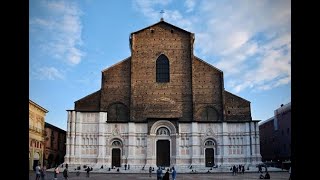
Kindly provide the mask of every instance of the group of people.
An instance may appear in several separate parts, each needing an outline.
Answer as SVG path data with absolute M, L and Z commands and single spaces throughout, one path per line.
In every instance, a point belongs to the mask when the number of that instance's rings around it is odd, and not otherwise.
M 239 173 L 240 173 L 244 174 L 245 170 L 245 169 L 244 165 L 237 165 L 239 166 L 234 165 L 229 169 L 231 170 L 233 175 L 235 175 Z
M 41 180 L 45 180 L 46 178 L 46 167 L 44 164 L 41 168 L 41 164 L 39 163 L 35 168 L 36 180 L 39 180 L 41 176 Z M 65 180 L 68 180 L 69 174 L 68 168 L 68 164 L 66 164 L 66 166 L 63 172 L 63 176 Z M 54 180 L 57 180 L 57 177 L 60 172 L 59 168 L 57 165 L 54 170 Z
M 46 166 L 39 167 L 41 166 L 40 162 L 35 168 L 36 178 L 36 180 L 39 180 L 41 176 L 41 180 L 44 180 L 46 175 Z
M 166 173 L 165 173 L 163 177 L 162 175 L 162 170 L 160 166 L 159 165 L 157 172 L 157 180 L 169 180 L 169 169 L 167 169 Z M 176 171 L 174 167 L 171 168 L 172 174 L 172 179 L 175 180 L 176 180 Z M 150 167 L 149 169 L 149 174 L 150 172 Z

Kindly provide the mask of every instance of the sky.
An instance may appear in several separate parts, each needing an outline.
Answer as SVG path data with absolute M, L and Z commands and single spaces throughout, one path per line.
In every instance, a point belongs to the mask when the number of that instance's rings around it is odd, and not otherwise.
M 224 88 L 228 91 L 250 101 L 252 119 L 263 121 L 274 116 L 274 110 L 291 101 L 291 0 L 227 0 L 223 1 L 217 0 L 93 0 L 29 0 L 29 99 L 48 110 L 45 121 L 62 129 L 67 130 L 67 110 L 74 110 L 74 102 L 100 89 L 101 85 L 101 71 L 113 65 L 130 56 L 129 37 L 131 33 L 156 23 L 163 17 L 165 21 L 195 34 L 194 55 L 223 71 L 224 75 Z M 160 13 L 161 9 L 165 13 Z

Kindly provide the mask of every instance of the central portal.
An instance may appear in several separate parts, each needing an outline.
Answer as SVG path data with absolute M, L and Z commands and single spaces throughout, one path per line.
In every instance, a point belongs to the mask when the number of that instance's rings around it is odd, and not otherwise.
M 118 149 L 112 149 L 112 167 L 115 167 L 113 166 L 117 167 L 121 167 L 120 164 L 120 149 L 116 148 Z
M 156 149 L 157 153 L 156 152 L 157 158 L 156 165 L 159 166 L 165 167 L 169 167 L 170 165 L 170 141 L 168 140 L 158 140 L 157 143 L 157 147 Z
M 205 151 L 205 159 L 206 167 L 213 167 L 215 165 L 214 162 L 214 149 L 212 148 L 206 148 Z

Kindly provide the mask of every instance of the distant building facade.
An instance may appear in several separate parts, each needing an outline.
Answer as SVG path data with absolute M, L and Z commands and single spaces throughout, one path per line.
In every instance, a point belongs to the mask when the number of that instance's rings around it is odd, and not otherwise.
M 45 144 L 44 159 L 46 163 L 48 168 L 51 168 L 61 164 L 64 162 L 64 157 L 66 153 L 66 131 L 61 129 L 46 122 L 45 125 L 46 136 L 45 139 Z
M 34 169 L 38 163 L 43 164 L 44 141 L 45 133 L 44 127 L 46 114 L 49 111 L 42 107 L 31 100 L 29 100 L 29 170 L 34 170 Z
M 289 161 L 291 158 L 291 101 L 289 104 L 283 105 L 279 108 L 274 111 L 274 117 L 269 118 L 268 120 L 264 121 L 259 124 L 260 140 L 260 147 L 261 151 L 262 161 L 271 161 L 276 162 Z
M 129 37 L 131 56 L 116 64 L 102 71 L 102 84 L 101 89 L 75 102 L 75 110 L 68 110 L 67 131 L 67 150 L 64 162 L 73 165 L 87 165 L 99 167 L 103 165 L 107 167 L 118 167 L 128 163 L 133 168 L 137 168 L 153 166 L 198 167 L 227 166 L 235 164 L 253 165 L 261 162 L 258 121 L 251 118 L 250 102 L 225 90 L 222 71 L 195 56 L 193 52 L 194 34 L 161 20 L 160 22 L 132 33 Z

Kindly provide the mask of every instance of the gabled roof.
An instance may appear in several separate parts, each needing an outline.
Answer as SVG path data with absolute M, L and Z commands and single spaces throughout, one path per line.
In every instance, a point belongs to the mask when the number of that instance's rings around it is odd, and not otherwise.
M 196 56 L 193 57 L 200 61 L 211 67 L 220 72 L 223 73 L 223 71 L 210 64 Z
M 232 93 L 228 91 L 224 90 L 225 92 L 237 97 L 241 99 L 250 103 L 251 103 L 251 102 L 243 98 Z
M 127 60 L 130 60 L 131 58 L 131 56 L 128 57 L 113 65 L 109 67 L 104 69 L 104 70 L 101 71 L 104 72 L 122 63 Z
M 101 89 L 99 90 L 94 92 L 80 99 L 79 99 L 76 101 L 74 102 L 76 103 L 91 96 L 97 93 L 100 93 Z
M 160 20 L 160 21 L 152 25 L 146 27 L 137 31 L 130 33 L 132 34 L 130 35 L 135 34 L 139 32 L 149 28 L 153 26 L 155 26 L 159 24 L 165 24 L 173 27 L 174 28 L 184 31 L 184 32 L 192 34 L 192 33 L 183 29 L 173 25 L 169 23 L 164 21 L 165 20 Z
M 50 112 L 44 108 L 33 101 L 29 99 L 29 103 L 31 103 L 32 104 L 46 113 Z

